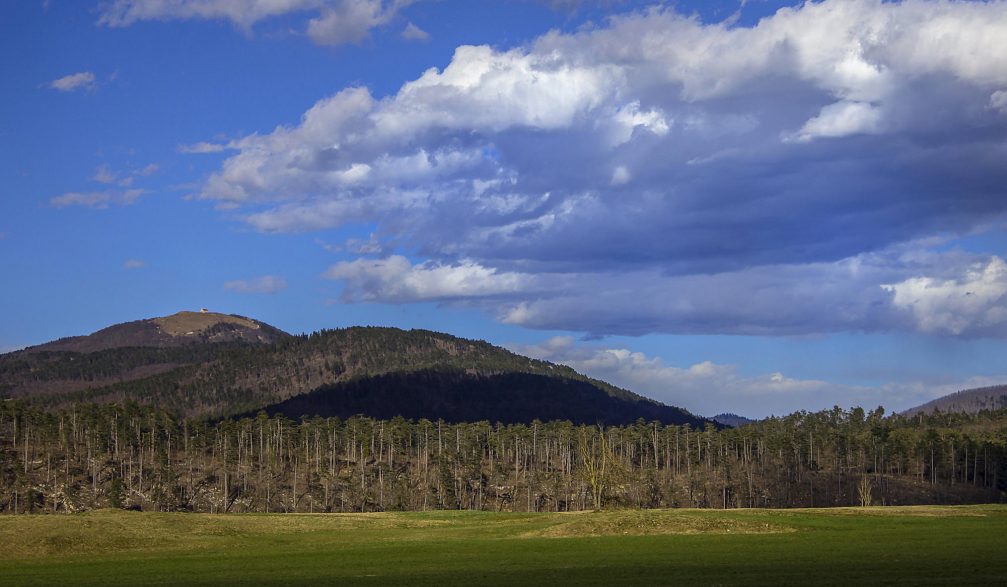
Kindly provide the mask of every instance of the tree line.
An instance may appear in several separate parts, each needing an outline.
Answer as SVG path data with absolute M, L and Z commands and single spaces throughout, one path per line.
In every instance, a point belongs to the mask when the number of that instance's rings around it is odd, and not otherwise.
M 305 417 L 296 421 L 280 415 L 216 420 L 182 418 L 163 410 L 135 404 L 84 404 L 53 412 L 17 401 L 0 402 L 0 513 L 69 512 L 105 507 L 166 511 L 232 512 L 344 512 L 445 509 L 509 511 L 570 511 L 618 507 L 657 508 L 809 507 L 1003 501 L 1007 487 L 1007 409 L 970 415 L 936 413 L 885 417 L 884 410 L 839 409 L 771 418 L 739 428 L 676 426 L 640 420 L 628 426 L 575 425 L 566 420 L 515 424 L 394 419 Z

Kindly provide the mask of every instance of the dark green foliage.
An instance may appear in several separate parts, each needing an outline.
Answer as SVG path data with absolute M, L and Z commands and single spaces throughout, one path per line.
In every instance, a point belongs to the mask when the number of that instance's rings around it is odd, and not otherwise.
M 121 478 L 117 477 L 113 477 L 109 483 L 108 496 L 109 507 L 116 508 L 123 508 L 123 487 Z
M 447 369 L 392 373 L 324 386 L 313 392 L 296 396 L 265 409 L 270 414 L 283 414 L 291 418 L 308 415 L 349 417 L 360 413 L 379 419 L 396 417 L 440 419 L 450 422 L 465 422 L 489 420 L 507 423 L 530 422 L 534 420 L 569 420 L 578 424 L 604 423 L 611 425 L 631 424 L 640 418 L 671 424 L 704 425 L 705 421 L 679 409 L 641 400 L 629 401 L 609 395 L 588 381 L 564 377 L 516 372 L 482 375 Z

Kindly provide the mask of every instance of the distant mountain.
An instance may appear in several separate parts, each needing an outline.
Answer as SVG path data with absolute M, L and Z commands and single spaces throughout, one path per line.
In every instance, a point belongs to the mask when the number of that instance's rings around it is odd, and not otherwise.
M 209 313 L 184 312 L 174 315 L 112 326 L 88 336 L 68 338 L 0 356 L 0 397 L 16 398 L 51 407 L 90 402 L 103 403 L 129 401 L 161 407 L 180 415 L 214 417 L 255 414 L 260 410 L 293 418 L 318 415 L 346 417 L 360 413 L 384 419 L 395 416 L 462 421 L 530 422 L 534 420 L 566 419 L 578 423 L 626 424 L 641 419 L 703 427 L 708 421 L 679 408 L 668 406 L 579 373 L 568 367 L 532 359 L 486 343 L 429 331 L 388 328 L 357 327 L 292 336 L 262 322 L 243 317 Z
M 711 419 L 715 422 L 724 426 L 735 428 L 757 422 L 757 420 L 753 420 L 733 413 L 723 413 L 712 417 Z
M 950 412 L 974 414 L 984 410 L 1007 409 L 1007 384 L 959 391 L 930 401 L 919 406 L 903 411 L 900 415 L 909 416 L 922 412 L 931 413 L 937 410 L 946 413 Z

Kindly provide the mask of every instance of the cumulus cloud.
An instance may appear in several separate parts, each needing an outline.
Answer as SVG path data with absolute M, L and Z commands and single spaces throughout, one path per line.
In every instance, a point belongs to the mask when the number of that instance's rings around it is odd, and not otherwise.
M 997 90 L 990 96 L 989 105 L 990 108 L 1004 114 L 1007 114 L 1007 90 Z
M 146 191 L 134 188 L 135 189 L 98 191 L 90 192 L 69 192 L 49 199 L 49 205 L 55 208 L 63 208 L 76 206 L 97 209 L 106 209 L 113 205 L 125 206 L 134 204 Z
M 98 88 L 95 76 L 91 71 L 86 71 L 64 76 L 49 83 L 49 87 L 56 90 L 64 92 L 69 92 L 81 90 L 84 91 L 93 91 Z
M 351 43 L 358 43 L 368 36 L 371 29 L 384 25 L 392 20 L 401 6 L 408 3 L 408 0 L 397 0 L 391 3 L 380 0 L 342 0 L 323 7 L 319 16 L 310 20 L 307 29 L 307 34 L 316 44 L 332 46 Z
M 347 301 L 398 303 L 437 301 L 480 307 L 503 322 L 531 328 L 582 331 L 598 337 L 608 334 L 641 335 L 656 333 L 695 334 L 794 335 L 823 333 L 915 331 L 956 336 L 1002 335 L 1007 284 L 1000 259 L 961 251 L 934 252 L 917 243 L 844 259 L 837 262 L 765 266 L 713 274 L 669 274 L 654 270 L 548 273 L 497 270 L 470 260 L 455 265 L 426 262 L 414 265 L 399 255 L 379 260 L 361 259 L 336 264 L 325 275 L 342 283 Z
M 141 21 L 158 20 L 189 20 L 193 19 L 229 21 L 246 32 L 259 22 L 287 15 L 303 15 L 308 17 L 304 33 L 316 43 L 322 45 L 337 45 L 360 42 L 367 37 L 372 29 L 388 24 L 402 7 L 413 0 L 149 0 L 115 0 L 101 5 L 98 23 L 110 27 L 125 27 Z
M 138 259 L 128 259 L 122 263 L 122 267 L 127 270 L 131 270 L 144 268 L 146 265 L 145 261 Z
M 284 278 L 272 275 L 265 275 L 260 277 L 249 279 L 226 281 L 223 289 L 242 294 L 274 294 L 287 288 L 287 283 Z
M 975 263 L 969 266 L 961 277 L 956 279 L 938 279 L 931 277 L 913 277 L 894 284 L 881 285 L 884 290 L 894 293 L 894 305 L 911 313 L 921 331 L 958 335 L 968 332 L 1002 334 L 1007 330 L 1007 264 L 999 257 L 994 256 L 987 263 Z
M 597 335 L 612 333 L 638 335 L 659 332 L 690 334 L 798 335 L 837 332 L 877 332 L 912 331 L 951 336 L 1004 336 L 1007 332 L 1007 267 L 1000 258 L 955 251 L 940 253 L 913 247 L 899 247 L 829 263 L 771 266 L 707 275 L 674 276 L 621 274 L 609 284 L 592 277 L 571 280 L 577 285 L 555 296 L 526 295 L 511 305 L 497 306 L 502 321 L 535 328 L 584 330 Z M 578 314 L 590 317 L 578 329 Z
M 435 301 L 462 298 L 497 296 L 516 293 L 534 289 L 533 278 L 515 273 L 504 273 L 467 261 L 452 265 L 438 265 L 430 263 L 414 265 L 404 256 L 394 255 L 387 258 L 374 260 L 366 259 L 337 263 L 329 268 L 324 275 L 328 279 L 339 280 L 344 283 L 344 298 L 348 300 L 398 302 Z
M 799 142 L 806 142 L 819 137 L 829 138 L 840 137 L 856 134 L 879 132 L 883 118 L 881 111 L 869 103 L 842 101 L 822 107 L 819 115 L 807 121 L 795 137 Z
M 199 197 L 242 210 L 236 215 L 263 232 L 311 231 L 355 224 L 372 225 L 420 261 L 349 261 L 335 277 L 346 282 L 351 300 L 463 299 L 462 288 L 442 297 L 405 284 L 434 274 L 465 271 L 511 279 L 512 289 L 496 290 L 487 308 L 505 321 L 534 327 L 606 332 L 739 332 L 755 334 L 921 328 L 910 312 L 895 305 L 896 291 L 882 288 L 927 273 L 893 252 L 901 244 L 938 234 L 960 234 L 1007 213 L 1001 187 L 1007 183 L 1007 121 L 999 110 L 1001 92 L 1007 87 L 1007 3 L 848 1 L 815 2 L 781 10 L 751 27 L 704 23 L 662 7 L 612 17 L 606 24 L 572 33 L 552 32 L 516 49 L 459 46 L 447 67 L 430 69 L 383 98 L 362 87 L 345 88 L 317 102 L 298 121 L 230 142 L 235 151 L 203 185 Z M 486 297 L 479 288 L 469 288 L 476 304 Z

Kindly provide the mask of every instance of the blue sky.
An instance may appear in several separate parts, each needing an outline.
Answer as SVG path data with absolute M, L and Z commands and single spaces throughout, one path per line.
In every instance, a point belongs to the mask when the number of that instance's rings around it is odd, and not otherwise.
M 9 350 L 126 321 L 200 307 L 252 316 L 294 333 L 363 323 L 426 328 L 479 338 L 555 361 L 704 415 L 729 410 L 752 416 L 857 404 L 899 410 L 958 389 L 1007 381 L 1007 263 L 1007 193 L 1007 3 L 942 1 L 658 2 L 567 0 L 197 0 L 23 1 L 0 4 L 0 269 L 0 350 Z

